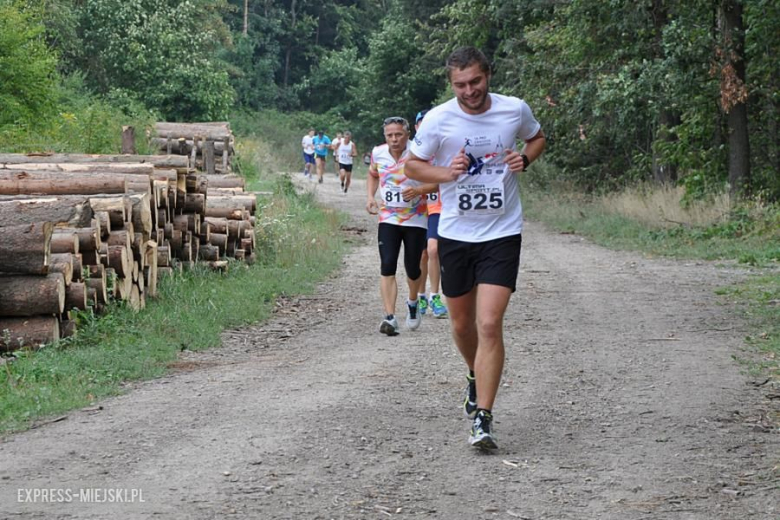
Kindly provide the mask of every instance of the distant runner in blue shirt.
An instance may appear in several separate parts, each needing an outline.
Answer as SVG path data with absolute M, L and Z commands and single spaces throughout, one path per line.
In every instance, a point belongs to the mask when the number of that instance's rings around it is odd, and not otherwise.
M 323 178 L 327 155 L 328 150 L 331 144 L 330 138 L 324 134 L 324 133 L 321 129 L 313 139 L 315 154 L 317 174 L 319 183 L 323 183 Z

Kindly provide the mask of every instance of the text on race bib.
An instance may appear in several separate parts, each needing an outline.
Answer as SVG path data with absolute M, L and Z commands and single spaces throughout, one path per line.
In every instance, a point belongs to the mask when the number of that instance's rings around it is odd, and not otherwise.
M 400 186 L 383 186 L 381 189 L 381 196 L 385 206 L 399 208 L 407 208 L 412 207 L 414 201 L 404 201 L 402 194 L 403 188 Z
M 503 183 L 484 184 L 478 183 L 471 184 L 458 184 L 456 188 L 457 206 L 459 215 L 495 215 L 504 214 L 505 206 Z

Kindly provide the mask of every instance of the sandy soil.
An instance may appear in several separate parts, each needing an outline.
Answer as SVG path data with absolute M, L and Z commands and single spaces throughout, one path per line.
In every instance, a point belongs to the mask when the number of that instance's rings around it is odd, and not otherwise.
M 553 233 L 534 223 L 527 223 L 519 285 L 506 316 L 507 364 L 494 413 L 500 450 L 489 456 L 467 446 L 469 424 L 460 409 L 466 371 L 450 339 L 448 321 L 426 318 L 419 330 L 390 338 L 378 334 L 380 318 L 375 223 L 364 211 L 365 183 L 358 180 L 349 196 L 342 195 L 331 173 L 323 185 L 300 183 L 327 204 L 350 213 L 349 232 L 356 244 L 340 271 L 313 295 L 280 301 L 274 318 L 261 326 L 225 332 L 223 347 L 203 353 L 184 353 L 176 371 L 165 378 L 129 386 L 127 393 L 0 442 L 0 518 L 177 518 L 338 519 L 425 518 L 731 520 L 780 518 L 780 437 L 768 418 L 778 402 L 767 398 L 767 387 L 732 358 L 750 356 L 742 347 L 746 326 L 713 291 L 745 277 L 744 269 L 699 262 L 682 263 L 605 250 L 576 236 Z

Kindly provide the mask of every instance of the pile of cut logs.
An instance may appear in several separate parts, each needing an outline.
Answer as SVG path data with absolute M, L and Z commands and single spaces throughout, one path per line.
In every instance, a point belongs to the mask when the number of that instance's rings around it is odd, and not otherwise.
M 210 174 L 218 172 L 225 173 L 230 173 L 234 152 L 235 141 L 228 122 L 177 123 L 163 122 L 157 122 L 154 127 L 155 136 L 151 138 L 152 147 L 167 155 L 174 154 L 189 156 L 193 167 Z
M 244 179 L 234 175 L 206 175 L 190 170 L 188 156 L 168 155 L 40 155 L 0 154 L 0 351 L 47 343 L 76 332 L 71 310 L 92 308 L 100 312 L 111 299 L 125 300 L 132 309 L 143 309 L 146 298 L 156 296 L 158 276 L 193 265 L 199 259 L 220 270 L 228 267 L 224 257 L 253 261 L 255 196 L 243 193 Z

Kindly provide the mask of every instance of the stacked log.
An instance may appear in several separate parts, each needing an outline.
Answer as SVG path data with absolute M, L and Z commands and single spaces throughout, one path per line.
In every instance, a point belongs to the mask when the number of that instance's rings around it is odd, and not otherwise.
M 228 122 L 173 123 L 159 122 L 155 124 L 155 136 L 151 139 L 152 145 L 162 153 L 189 156 L 192 166 L 210 174 L 218 173 L 230 173 L 235 152 L 235 140 Z
M 244 178 L 229 174 L 209 175 L 189 168 L 188 156 L 78 155 L 56 154 L 0 154 L 0 337 L 0 350 L 55 341 L 57 337 L 75 332 L 74 310 L 90 309 L 99 313 L 113 300 L 121 300 L 138 311 L 145 306 L 146 298 L 156 296 L 158 278 L 200 261 L 215 269 L 226 269 L 226 258 L 253 261 L 255 196 L 244 191 Z

